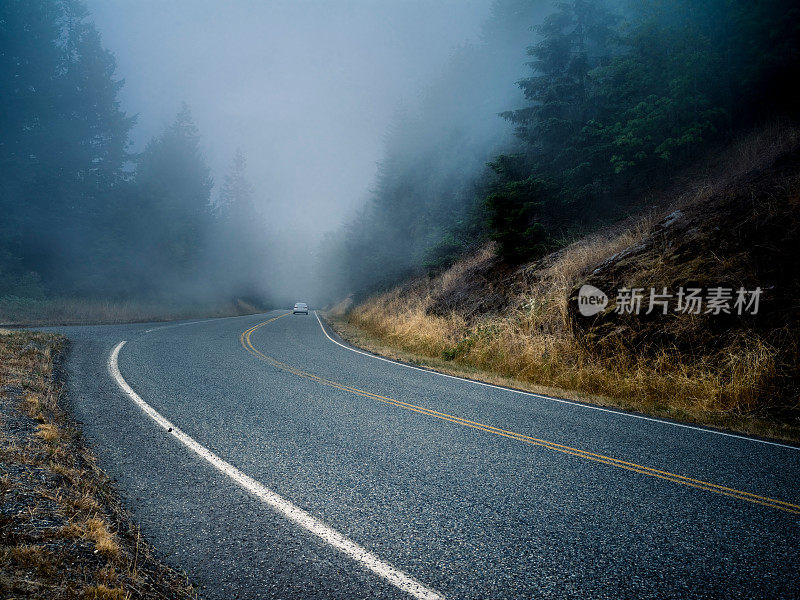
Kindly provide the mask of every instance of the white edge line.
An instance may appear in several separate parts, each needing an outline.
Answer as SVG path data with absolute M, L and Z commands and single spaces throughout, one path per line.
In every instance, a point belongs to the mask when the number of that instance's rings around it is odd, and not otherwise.
M 418 367 L 383 357 L 345 345 L 332 338 L 327 332 L 316 310 L 315 315 L 324 334 L 330 341 L 341 347 L 356 353 L 399 366 L 447 378 L 504 391 L 569 405 L 613 414 L 619 416 L 634 418 L 657 423 L 718 435 L 800 451 L 800 447 L 751 437 L 684 424 L 602 407 L 548 396 L 501 386 L 439 372 L 435 370 Z
M 109 357 L 108 364 L 109 373 L 119 386 L 141 410 L 167 432 L 219 471 L 281 515 L 313 534 L 332 547 L 346 555 L 399 589 L 420 600 L 444 600 L 443 595 L 427 587 L 379 558 L 367 550 L 253 479 L 219 457 L 183 432 L 154 409 L 139 396 L 122 377 L 118 364 L 119 353 L 127 341 L 122 341 L 114 348 Z

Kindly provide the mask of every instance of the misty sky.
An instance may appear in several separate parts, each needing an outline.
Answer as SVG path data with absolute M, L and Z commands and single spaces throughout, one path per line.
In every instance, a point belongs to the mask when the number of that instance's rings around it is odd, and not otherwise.
M 363 200 L 372 183 L 387 128 L 397 110 L 413 105 L 421 91 L 433 80 L 458 46 L 478 40 L 481 24 L 489 12 L 490 0 L 387 0 L 295 1 L 119 0 L 85 0 L 107 48 L 116 55 L 119 76 L 127 81 L 121 95 L 124 110 L 140 115 L 133 133 L 137 150 L 172 121 L 184 99 L 190 105 L 203 138 L 204 151 L 216 182 L 220 184 L 237 147 L 241 147 L 249 158 L 248 171 L 259 200 L 269 206 L 267 213 L 275 215 L 274 223 L 307 233 L 304 240 L 311 243 L 320 232 L 335 228 Z

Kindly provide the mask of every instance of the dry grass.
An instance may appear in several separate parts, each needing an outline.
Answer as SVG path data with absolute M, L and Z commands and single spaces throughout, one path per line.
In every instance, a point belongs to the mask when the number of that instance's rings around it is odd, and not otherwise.
M 548 294 L 527 297 L 527 302 L 506 315 L 490 317 L 468 328 L 457 314 L 441 317 L 426 313 L 426 296 L 409 299 L 392 292 L 370 299 L 349 314 L 347 322 L 367 333 L 370 350 L 387 353 L 387 345 L 412 355 L 399 357 L 471 377 L 552 394 L 707 424 L 725 426 L 748 432 L 798 440 L 800 432 L 745 416 L 760 406 L 776 369 L 776 350 L 758 339 L 744 340 L 738 345 L 727 348 L 723 356 L 708 356 L 693 360 L 674 350 L 663 350 L 654 356 L 633 356 L 624 348 L 612 353 L 596 354 L 574 336 L 567 324 L 563 291 L 571 288 L 567 274 L 572 267 L 555 264 Z M 566 256 L 578 265 L 583 256 Z M 354 336 L 337 327 L 339 331 L 352 340 Z
M 331 315 L 342 335 L 375 351 L 388 353 L 397 348 L 405 358 L 479 379 L 505 382 L 524 389 L 555 390 L 555 394 L 619 406 L 628 409 L 795 440 L 800 439 L 800 431 L 796 426 L 772 423 L 756 414 L 770 394 L 779 361 L 777 349 L 756 335 L 739 335 L 717 353 L 691 356 L 666 346 L 649 353 L 635 353 L 623 346 L 598 351 L 574 333 L 568 306 L 569 293 L 602 263 L 620 258 L 647 238 L 660 218 L 684 204 L 702 202 L 742 173 L 768 165 L 780 153 L 799 144 L 799 132 L 775 126 L 753 133 L 717 159 L 721 167 L 683 187 L 680 197 L 661 212 L 642 215 L 621 226 L 578 241 L 541 262 L 522 269 L 514 275 L 517 289 L 509 293 L 508 309 L 499 314 L 484 314 L 479 319 L 467 318 L 456 309 L 444 315 L 433 309 L 437 298 L 454 286 L 465 285 L 464 279 L 483 264 L 489 272 L 493 249 L 490 244 L 433 279 L 423 279 L 371 298 L 342 315 Z
M 95 552 L 100 554 L 108 558 L 116 558 L 120 556 L 120 548 L 115 535 L 109 531 L 108 525 L 100 518 L 95 517 L 87 520 L 83 527 L 85 531 L 85 537 L 93 542 L 95 546 Z
M 57 427 L 51 423 L 41 423 L 37 428 L 37 435 L 45 441 L 50 443 L 55 442 L 61 437 L 61 433 L 58 427 Z
M 170 569 L 155 559 L 151 547 L 141 540 L 137 529 L 123 509 L 107 478 L 97 465 L 95 457 L 81 442 L 76 426 L 61 409 L 63 386 L 56 363 L 65 343 L 60 336 L 33 332 L 0 330 L 0 464 L 5 472 L 0 479 L 0 500 L 4 509 L 0 524 L 0 597 L 45 599 L 56 598 L 197 598 L 184 576 Z
M 3 549 L 3 557 L 4 561 L 13 562 L 25 568 L 32 568 L 44 573 L 50 573 L 54 570 L 55 566 L 52 554 L 49 550 L 40 545 L 32 545 L 23 544 L 16 546 Z
M 535 281 L 528 284 L 527 289 L 518 299 L 522 303 L 526 330 L 543 330 L 551 332 L 562 332 L 570 328 L 570 321 L 567 301 L 570 290 L 597 266 L 618 256 L 627 250 L 636 246 L 649 234 L 657 220 L 656 213 L 648 213 L 630 221 L 628 225 L 615 235 L 607 236 L 601 233 L 572 244 L 559 253 L 556 258 L 550 265 L 537 269 Z
M 90 586 L 85 589 L 83 597 L 86 600 L 125 600 L 130 597 L 130 594 L 126 593 L 124 589 L 117 587 L 109 587 L 104 584 L 99 584 L 94 586 Z
M 73 522 L 70 522 L 53 532 L 53 537 L 68 539 L 76 539 L 83 538 L 85 534 L 85 529 L 78 524 Z

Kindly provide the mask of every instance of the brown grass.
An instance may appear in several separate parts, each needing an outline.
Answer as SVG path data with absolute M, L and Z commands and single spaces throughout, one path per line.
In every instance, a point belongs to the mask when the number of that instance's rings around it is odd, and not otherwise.
M 479 379 L 502 382 L 525 389 L 533 389 L 644 412 L 794 440 L 800 439 L 800 431 L 796 426 L 772 423 L 755 414 L 768 396 L 777 370 L 777 350 L 756 335 L 740 336 L 717 353 L 691 357 L 667 346 L 652 354 L 635 354 L 623 347 L 598 352 L 574 334 L 567 305 L 570 291 L 598 266 L 642 242 L 662 216 L 687 203 L 701 202 L 738 175 L 769 164 L 779 153 L 798 144 L 799 132 L 775 126 L 753 133 L 716 160 L 723 166 L 683 187 L 681 195 L 665 210 L 644 214 L 615 229 L 582 239 L 539 263 L 517 271 L 514 281 L 522 282 L 521 291 L 510 292 L 509 309 L 499 314 L 486 314 L 477 319 L 467 318 L 455 310 L 443 315 L 432 309 L 436 299 L 454 286 L 462 285 L 476 266 L 489 264 L 494 251 L 491 243 L 433 279 L 423 279 L 373 297 L 343 314 L 329 313 L 341 334 L 377 352 L 392 354 L 438 368 Z
M 100 554 L 108 558 L 117 558 L 120 554 L 120 548 L 115 535 L 109 531 L 108 525 L 100 518 L 95 517 L 87 520 L 83 527 L 85 530 L 85 537 L 93 542 L 95 546 L 95 552 Z
M 4 560 L 18 565 L 23 568 L 32 568 L 43 573 L 52 573 L 56 566 L 52 553 L 43 546 L 22 544 L 17 546 L 4 549 L 2 555 Z
M 425 297 L 403 298 L 392 292 L 371 299 L 350 313 L 349 322 L 381 342 L 427 359 L 446 359 L 454 367 L 464 367 L 511 380 L 516 387 L 543 386 L 561 391 L 572 390 L 605 398 L 622 407 L 715 424 L 731 424 L 731 415 L 745 413 L 756 407 L 775 370 L 775 352 L 758 339 L 727 349 L 723 362 L 713 357 L 692 361 L 677 352 L 665 350 L 653 357 L 637 357 L 624 350 L 605 356 L 593 353 L 573 335 L 566 322 L 563 291 L 570 288 L 566 265 L 555 265 L 547 294 L 528 297 L 529 301 L 506 315 L 491 317 L 467 328 L 456 314 L 444 317 L 427 314 Z M 581 264 L 583 250 L 576 256 L 565 257 L 574 264 Z
M 85 529 L 78 524 L 73 522 L 71 522 L 54 531 L 52 536 L 67 539 L 76 539 L 84 537 L 85 533 Z
M 61 432 L 56 426 L 51 423 L 41 423 L 37 428 L 37 435 L 47 442 L 51 443 L 57 441 L 61 436 Z
M 82 444 L 77 427 L 62 410 L 63 386 L 56 364 L 66 342 L 59 336 L 35 332 L 0 330 L 0 462 L 11 467 L 0 479 L 0 502 L 7 508 L 0 522 L 0 597 L 37 598 L 197 598 L 184 576 L 155 560 L 151 547 L 142 540 L 92 453 Z
M 86 600 L 125 600 L 130 597 L 130 594 L 126 593 L 124 589 L 117 587 L 109 587 L 104 584 L 99 584 L 97 585 L 87 587 L 84 591 L 83 598 Z

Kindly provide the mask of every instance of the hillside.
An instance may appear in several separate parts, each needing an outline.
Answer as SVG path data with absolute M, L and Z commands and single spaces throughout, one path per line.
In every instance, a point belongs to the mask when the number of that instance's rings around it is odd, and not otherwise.
M 415 279 L 348 309 L 331 312 L 344 336 L 369 348 L 475 377 L 598 403 L 788 439 L 800 439 L 800 405 L 798 401 L 798 305 L 800 274 L 796 259 L 800 243 L 800 136 L 795 128 L 775 125 L 751 133 L 675 180 L 672 189 L 643 199 L 641 213 L 575 242 L 537 262 L 514 267 L 503 264 L 490 243 L 439 274 Z M 589 317 L 580 314 L 577 296 L 585 283 L 607 293 L 606 308 Z M 642 288 L 641 309 L 637 315 L 619 296 L 620 290 Z M 702 301 L 698 315 L 688 298 L 695 288 Z M 657 293 L 653 309 L 648 315 L 651 287 Z

